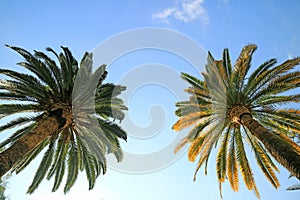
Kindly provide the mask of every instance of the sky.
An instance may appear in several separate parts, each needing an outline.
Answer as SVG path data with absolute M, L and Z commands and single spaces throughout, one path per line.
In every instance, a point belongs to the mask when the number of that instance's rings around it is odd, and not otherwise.
M 205 52 L 209 50 L 216 59 L 220 59 L 224 48 L 229 48 L 232 60 L 235 60 L 243 46 L 253 42 L 259 47 L 253 58 L 252 68 L 271 58 L 277 58 L 279 63 L 289 58 L 300 56 L 300 38 L 299 34 L 300 4 L 298 0 L 289 0 L 285 1 L 269 0 L 262 1 L 256 0 L 250 2 L 229 0 L 161 0 L 145 1 L 139 0 L 117 1 L 75 0 L 29 1 L 5 0 L 0 2 L 0 67 L 21 70 L 15 64 L 21 61 L 21 57 L 6 47 L 5 44 L 23 47 L 28 50 L 44 50 L 48 46 L 60 52 L 60 46 L 68 46 L 79 61 L 86 51 L 94 52 L 95 65 L 106 63 L 109 74 L 107 80 L 129 86 L 123 97 L 129 109 L 126 118 L 122 124 L 129 134 L 128 141 L 121 143 L 125 153 L 123 163 L 116 163 L 110 157 L 108 172 L 98 178 L 95 188 L 89 192 L 84 172 L 80 174 L 76 183 L 69 193 L 64 195 L 61 187 L 56 193 L 50 193 L 53 181 L 44 180 L 36 191 L 31 196 L 25 193 L 40 162 L 41 156 L 32 162 L 28 168 L 21 173 L 10 178 L 7 194 L 12 200 L 69 200 L 80 199 L 103 200 L 164 200 L 168 199 L 177 200 L 187 199 L 192 200 L 220 200 L 215 170 L 215 153 L 211 155 L 208 167 L 208 175 L 204 176 L 203 169 L 199 171 L 196 182 L 192 181 L 196 164 L 188 161 L 185 149 L 175 155 L 173 151 L 177 142 L 186 132 L 176 133 L 170 129 L 177 119 L 174 115 L 175 102 L 187 98 L 182 91 L 186 86 L 179 78 L 180 72 L 186 72 L 198 76 L 204 69 Z M 247 151 L 262 200 L 277 199 L 299 200 L 300 193 L 285 191 L 287 187 L 298 182 L 295 178 L 288 179 L 289 174 L 282 166 L 278 175 L 281 186 L 277 191 L 264 177 L 256 165 L 250 150 Z M 223 199 L 240 199 L 249 200 L 256 199 L 253 192 L 247 190 L 241 179 L 239 192 L 233 192 L 227 181 L 223 186 Z M 1 142 L 7 134 L 1 134 Z

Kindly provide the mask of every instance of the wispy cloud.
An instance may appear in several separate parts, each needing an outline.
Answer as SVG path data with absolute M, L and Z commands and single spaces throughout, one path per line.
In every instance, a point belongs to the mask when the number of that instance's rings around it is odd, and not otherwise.
M 185 23 L 190 22 L 199 19 L 202 23 L 203 27 L 206 27 L 209 23 L 209 18 L 203 6 L 204 0 L 195 0 L 191 1 L 183 1 L 177 6 L 175 6 L 167 8 L 160 12 L 152 14 L 152 19 L 157 19 L 165 23 L 169 23 L 170 18 L 172 17 L 180 21 L 187 22 Z
M 153 14 L 152 13 L 152 18 L 161 20 L 161 21 L 165 23 L 169 23 L 169 22 L 168 18 L 174 14 L 174 11 L 175 13 L 177 9 L 174 7 L 170 8 L 168 8 L 160 12 Z

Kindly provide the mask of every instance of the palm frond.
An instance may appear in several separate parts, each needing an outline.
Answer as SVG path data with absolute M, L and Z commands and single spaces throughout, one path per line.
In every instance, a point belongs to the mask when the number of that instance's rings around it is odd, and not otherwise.
M 251 86 L 248 90 L 247 96 L 250 98 L 258 91 L 267 83 L 271 80 L 280 75 L 292 69 L 297 65 L 299 64 L 300 60 L 300 58 L 295 58 L 282 63 L 282 64 L 265 71 L 257 76 L 252 82 Z
M 201 89 L 205 89 L 205 85 L 204 82 L 195 77 L 190 75 L 186 73 L 181 73 L 181 78 L 189 83 L 192 87 Z
M 244 85 L 244 80 L 250 68 L 250 64 L 252 59 L 253 53 L 256 51 L 257 47 L 257 46 L 253 44 L 249 44 L 243 48 L 237 60 L 236 61 L 234 70 L 231 77 L 234 81 L 239 91 L 241 91 Z
M 62 90 L 62 85 L 61 72 L 59 68 L 55 62 L 54 60 L 53 60 L 48 56 L 44 53 L 40 51 L 35 51 L 35 56 L 40 59 L 43 60 L 44 63 L 51 72 L 51 73 L 53 76 L 54 81 L 51 83 L 54 83 L 50 86 L 49 87 L 53 90 L 54 94 L 59 94 L 63 89 Z M 55 53 L 51 48 L 47 48 L 46 50 L 51 51 Z
M 300 94 L 295 94 L 297 95 L 269 95 L 262 97 L 261 97 L 254 103 L 261 106 L 274 105 L 278 105 L 278 106 L 287 104 L 292 103 L 299 103 L 300 101 Z
M 200 153 L 202 145 L 204 140 L 207 135 L 202 135 L 204 136 L 199 136 L 198 138 L 194 140 L 190 146 L 188 153 L 188 157 L 191 162 L 192 160 L 192 162 L 196 160 L 196 158 Z
M 249 162 L 247 158 L 242 139 L 242 135 L 241 134 L 240 129 L 236 129 L 235 132 L 235 140 L 237 156 L 237 160 L 239 164 L 240 168 L 240 171 L 245 183 L 246 187 L 250 190 L 254 189 L 255 185 L 256 185 L 254 179 L 252 171 L 250 167 Z
M 13 143 L 23 136 L 31 131 L 35 128 L 37 124 L 36 123 L 32 123 L 34 124 L 31 124 L 20 129 L 19 129 L 12 134 L 12 135 L 5 140 L 0 143 L 0 148 L 1 148 L 8 144 Z
M 226 159 L 227 165 L 226 163 L 227 169 L 227 177 L 231 186 L 234 192 L 239 190 L 239 184 L 238 169 L 238 165 L 235 144 L 235 137 L 234 130 L 232 130 L 231 133 L 231 137 L 229 141 L 229 143 L 227 155 L 227 161 Z
M 275 59 L 270 59 L 261 65 L 252 73 L 251 74 L 248 79 L 247 83 L 244 88 L 243 91 L 244 94 L 248 95 L 251 90 L 256 87 L 253 86 L 258 83 L 256 82 L 260 82 L 257 79 L 260 74 L 266 74 L 269 69 L 277 63 L 277 60 Z M 265 76 L 260 76 L 260 79 L 263 79 L 264 77 Z
M 204 119 L 212 115 L 207 112 L 196 112 L 187 115 L 183 117 L 179 120 L 173 125 L 173 129 L 176 131 L 179 131 L 192 125 L 192 124 L 196 124 L 200 121 L 198 120 Z
M 278 188 L 280 185 L 278 180 L 273 170 L 273 167 L 274 165 L 270 163 L 270 159 L 265 150 L 263 150 L 262 146 L 258 144 L 258 143 L 257 139 L 253 137 L 251 133 L 246 129 L 243 130 L 247 133 L 247 138 L 253 148 L 252 148 L 255 154 L 256 159 L 259 167 L 260 167 L 264 174 L 270 182 L 275 188 Z M 277 169 L 276 167 L 275 169 Z
M 64 193 L 67 193 L 74 184 L 77 178 L 79 169 L 79 160 L 78 162 L 79 155 L 78 157 L 79 152 L 78 149 L 77 144 L 75 141 L 71 141 L 70 143 L 70 147 L 67 156 L 68 157 L 67 159 L 68 173 L 66 183 L 64 189 Z
M 4 131 L 20 126 L 28 123 L 33 122 L 39 119 L 42 115 L 40 115 L 33 117 L 34 116 L 24 117 L 20 117 L 11 121 L 10 121 L 4 125 L 0 126 L 0 132 Z
M 221 127 L 225 126 L 223 124 L 215 123 L 209 127 L 209 130 L 203 134 L 205 137 L 203 142 L 202 143 L 202 147 L 200 150 L 200 156 L 198 162 L 197 167 L 194 174 L 194 180 L 196 180 L 196 176 L 199 170 L 205 161 L 207 163 L 209 156 L 214 145 L 218 139 L 222 132 L 222 131 Z
M 231 126 L 229 126 L 226 131 L 226 132 L 223 137 L 222 142 L 221 142 L 219 150 L 217 154 L 216 161 L 216 169 L 218 177 L 218 181 L 221 183 L 225 181 L 226 173 L 227 164 L 226 161 L 226 151 L 228 147 L 229 140 L 230 138 Z
M 92 189 L 94 186 L 96 178 L 96 173 L 93 158 L 91 157 L 93 157 L 89 152 L 85 146 L 85 145 L 82 144 L 80 140 L 78 140 L 79 147 L 80 145 L 81 147 L 82 153 L 82 157 L 85 169 L 87 178 L 89 183 L 89 189 Z
M 41 162 L 43 164 L 41 164 L 36 172 L 36 173 L 32 182 L 28 189 L 27 193 L 31 194 L 38 186 L 45 176 L 47 171 L 51 164 L 54 150 L 54 142 L 51 142 L 48 148 L 48 149 L 45 153 L 43 158 Z
M 57 141 L 55 152 L 53 159 L 53 161 L 51 167 L 48 172 L 47 177 L 47 178 L 49 181 L 54 174 L 57 169 L 57 168 L 59 161 L 59 160 L 61 156 L 65 150 L 66 145 L 65 147 L 63 140 L 63 134 L 60 134 L 59 137 L 59 141 Z
M 41 81 L 42 81 L 52 89 L 57 87 L 56 86 L 55 79 L 54 79 L 50 69 L 40 60 L 36 57 L 27 51 L 23 49 L 18 47 L 8 46 L 9 47 L 21 55 L 26 59 L 26 62 L 22 62 L 18 64 L 33 72 Z
M 43 102 L 43 99 L 46 99 L 49 97 L 49 93 L 47 91 L 45 92 L 38 90 L 33 89 L 35 88 L 28 87 L 28 85 L 24 84 L 24 83 L 12 80 L 0 80 L 0 89 L 2 89 L 6 91 L 8 91 L 14 95 L 15 95 L 27 98 L 36 102 L 47 103 L 45 100 Z M 46 90 L 46 87 L 43 88 Z
M 291 90 L 292 89 L 299 87 L 300 83 L 300 72 L 295 72 L 287 74 L 280 76 L 278 76 L 270 81 L 267 85 L 263 87 L 252 96 L 251 100 L 254 101 L 260 98 L 265 96 L 274 95 Z
M 295 184 L 291 186 L 286 189 L 287 190 L 300 190 L 300 184 Z
M 69 144 L 71 143 L 62 143 L 63 147 L 60 155 L 58 160 L 57 161 L 55 169 L 55 173 L 54 184 L 52 190 L 52 192 L 55 192 L 59 187 L 62 181 L 65 171 L 66 156 L 69 148 Z
M 229 52 L 228 48 L 225 48 L 223 52 L 223 57 L 222 62 L 223 60 L 223 65 L 226 69 L 227 81 L 228 83 L 231 76 L 232 72 L 231 58 L 230 60 Z

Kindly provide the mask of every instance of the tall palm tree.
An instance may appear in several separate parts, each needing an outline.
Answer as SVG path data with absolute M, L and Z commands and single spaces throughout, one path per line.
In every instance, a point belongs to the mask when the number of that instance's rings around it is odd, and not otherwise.
M 92 72 L 92 54 L 86 52 L 79 65 L 67 47 L 62 47 L 63 52 L 58 54 L 50 48 L 46 48 L 58 62 L 55 61 L 45 53 L 37 51 L 33 54 L 21 48 L 9 46 L 26 60 L 18 64 L 27 70 L 27 74 L 7 69 L 0 69 L 0 73 L 9 78 L 0 80 L 0 118 L 11 116 L 8 123 L 0 126 L 1 133 L 10 129 L 15 132 L 0 144 L 0 147 L 9 147 L 4 151 L 0 153 L 0 178 L 11 169 L 18 173 L 26 167 L 43 149 L 47 148 L 27 193 L 32 193 L 44 178 L 50 179 L 54 176 L 54 183 L 52 191 L 56 191 L 59 187 L 66 171 L 67 177 L 64 189 L 65 193 L 70 190 L 77 178 L 78 172 L 85 170 L 89 185 L 89 189 L 93 188 L 97 177 L 101 174 L 106 172 L 106 153 L 113 153 L 119 162 L 122 158 L 122 151 L 119 144 L 119 139 L 126 140 L 127 136 L 125 131 L 120 128 L 115 119 L 122 121 L 124 117 L 124 112 L 127 108 L 123 105 L 123 101 L 118 97 L 125 87 L 108 83 L 102 83 L 107 74 L 104 64 Z
M 291 103 L 296 103 L 300 101 L 300 94 L 290 94 L 285 92 L 300 87 L 300 71 L 291 70 L 300 63 L 300 58 L 290 59 L 279 65 L 275 66 L 277 60 L 271 59 L 262 64 L 251 73 L 249 73 L 252 56 L 256 49 L 256 45 L 250 44 L 243 48 L 234 66 L 232 67 L 228 49 L 223 50 L 223 60 L 215 60 L 209 52 L 203 81 L 184 72 L 181 77 L 191 85 L 185 91 L 191 95 L 189 100 L 176 103 L 176 114 L 180 119 L 173 125 L 173 129 L 177 131 L 193 126 L 188 135 L 180 142 L 175 150 L 175 153 L 183 146 L 189 143 L 188 159 L 194 162 L 199 155 L 199 159 L 194 178 L 201 167 L 205 163 L 205 175 L 207 171 L 207 163 L 213 147 L 218 147 L 216 158 L 216 170 L 221 193 L 221 185 L 227 178 L 234 191 L 238 191 L 239 180 L 238 168 L 248 189 L 253 190 L 259 198 L 259 194 L 254 179 L 253 173 L 247 157 L 245 143 L 251 147 L 258 165 L 266 177 L 276 189 L 280 185 L 275 173 L 278 169 L 271 157 L 281 164 L 300 180 L 300 147 L 288 137 L 291 132 L 300 132 L 300 109 L 286 107 Z

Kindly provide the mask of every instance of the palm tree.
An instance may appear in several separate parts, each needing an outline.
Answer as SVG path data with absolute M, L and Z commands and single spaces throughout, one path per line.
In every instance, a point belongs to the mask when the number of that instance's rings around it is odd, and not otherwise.
M 300 87 L 300 72 L 292 70 L 300 62 L 300 58 L 290 59 L 279 65 L 275 66 L 277 60 L 271 59 L 262 64 L 250 74 L 249 72 L 252 56 L 256 49 L 256 45 L 250 44 L 243 48 L 234 66 L 231 65 L 228 49 L 223 50 L 223 60 L 215 60 L 209 52 L 203 81 L 184 72 L 181 77 L 191 85 L 185 91 L 191 95 L 189 100 L 176 103 L 178 108 L 175 114 L 180 118 L 172 127 L 177 131 L 193 126 L 190 132 L 178 145 L 175 152 L 188 143 L 190 143 L 188 157 L 190 161 L 195 161 L 199 155 L 199 159 L 194 178 L 201 167 L 205 163 L 205 175 L 207 171 L 207 165 L 210 154 L 214 146 L 218 147 L 216 158 L 216 170 L 220 189 L 226 178 L 234 191 L 238 191 L 239 179 L 238 168 L 248 189 L 253 190 L 259 199 L 259 194 L 255 182 L 252 170 L 247 159 L 245 142 L 251 147 L 258 165 L 266 177 L 276 189 L 280 185 L 275 173 L 278 169 L 270 156 L 274 158 L 300 180 L 300 147 L 287 136 L 292 132 L 300 133 L 300 109 L 286 107 L 291 103 L 296 103 L 300 101 L 300 94 L 289 94 L 285 92 Z
M 11 169 L 17 173 L 23 170 L 43 149 L 47 148 L 27 193 L 32 193 L 44 178 L 50 179 L 54 176 L 54 183 L 52 191 L 56 191 L 59 187 L 66 171 L 67 175 L 64 189 L 65 193 L 70 190 L 77 178 L 78 172 L 85 170 L 89 185 L 89 189 L 93 188 L 97 177 L 101 174 L 106 172 L 106 153 L 113 153 L 119 162 L 122 158 L 122 151 L 119 144 L 119 139 L 126 140 L 127 136 L 125 131 L 120 128 L 114 119 L 123 120 L 126 108 L 118 96 L 126 87 L 110 83 L 102 84 L 107 74 L 104 64 L 92 73 L 92 54 L 86 52 L 80 63 L 80 67 L 68 48 L 62 47 L 63 52 L 58 54 L 50 48 L 46 49 L 58 60 L 58 64 L 45 53 L 37 51 L 33 54 L 21 48 L 9 46 L 26 60 L 18 64 L 27 70 L 26 74 L 7 69 L 0 69 L 0 73 L 10 78 L 0 80 L 0 118 L 11 116 L 8 123 L 0 126 L 1 133 L 10 129 L 15 132 L 0 144 L 0 147 L 9 147 L 0 154 L 0 178 Z

